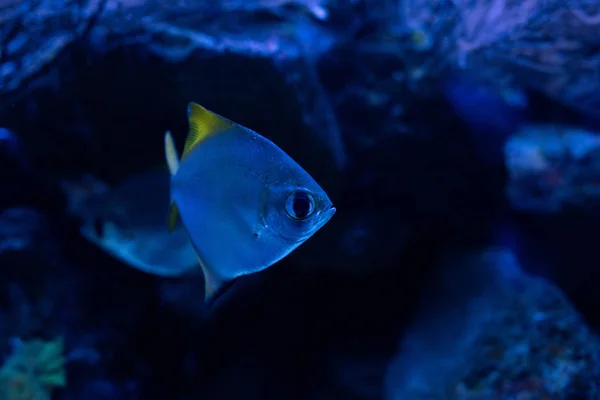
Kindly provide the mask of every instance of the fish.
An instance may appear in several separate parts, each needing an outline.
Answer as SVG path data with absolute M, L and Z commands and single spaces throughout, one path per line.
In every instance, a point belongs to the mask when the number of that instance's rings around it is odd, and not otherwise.
M 123 181 L 111 188 L 104 184 L 87 179 L 77 184 L 63 184 L 71 203 L 69 213 L 81 220 L 80 233 L 83 237 L 115 258 L 127 265 L 149 274 L 164 277 L 184 277 L 200 275 L 195 251 L 186 231 L 180 226 L 171 233 L 166 223 L 165 209 L 169 206 L 170 198 L 169 190 L 170 184 L 170 174 L 166 168 L 155 168 L 131 175 Z
M 174 230 L 179 222 L 184 226 L 195 248 L 205 283 L 204 303 L 209 305 L 218 297 L 239 277 L 263 271 L 287 256 L 312 236 L 330 220 L 336 211 L 331 200 L 311 175 L 281 149 L 268 139 L 191 101 L 188 105 L 189 133 L 180 159 L 170 131 L 165 132 L 165 155 L 171 175 L 171 202 L 168 218 L 169 229 Z

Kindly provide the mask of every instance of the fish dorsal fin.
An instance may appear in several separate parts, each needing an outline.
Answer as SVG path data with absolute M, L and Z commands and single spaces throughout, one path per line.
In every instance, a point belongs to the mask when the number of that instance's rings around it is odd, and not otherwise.
M 236 127 L 237 125 L 231 121 L 214 113 L 195 103 L 190 102 L 188 106 L 188 114 L 189 130 L 182 156 L 182 160 L 201 142 L 209 137 L 230 129 Z
M 168 167 L 171 175 L 174 175 L 177 171 L 179 167 L 179 162 L 180 162 L 174 142 L 173 138 L 169 130 L 165 133 L 164 140 L 165 156 Z

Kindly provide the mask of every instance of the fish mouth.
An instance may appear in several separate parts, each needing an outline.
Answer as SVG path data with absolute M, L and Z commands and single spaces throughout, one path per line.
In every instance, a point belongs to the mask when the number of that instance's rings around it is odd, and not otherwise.
M 336 208 L 330 202 L 329 206 L 322 211 L 320 217 L 321 222 L 321 226 L 325 224 L 336 212 Z

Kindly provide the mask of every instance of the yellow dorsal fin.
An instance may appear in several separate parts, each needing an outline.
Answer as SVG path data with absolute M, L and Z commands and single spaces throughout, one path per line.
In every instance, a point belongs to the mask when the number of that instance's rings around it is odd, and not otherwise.
M 211 136 L 232 128 L 236 126 L 234 123 L 225 118 L 218 115 L 195 103 L 190 102 L 188 106 L 188 113 L 189 131 L 182 156 L 182 160 L 186 158 L 190 151 L 194 149 L 197 145 L 207 138 Z

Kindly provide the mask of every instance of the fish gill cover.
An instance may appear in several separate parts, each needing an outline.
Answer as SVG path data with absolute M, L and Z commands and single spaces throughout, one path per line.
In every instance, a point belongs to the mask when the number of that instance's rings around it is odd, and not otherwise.
M 179 0 L 0 0 L 0 384 L 0 398 L 105 399 L 341 399 L 425 400 L 600 399 L 600 316 L 598 253 L 600 197 L 598 169 L 600 120 L 600 3 L 590 0 Z M 270 268 L 233 279 L 213 305 L 204 304 L 203 245 L 190 242 L 184 220 L 169 234 L 168 203 L 173 200 L 163 146 L 165 131 L 172 131 L 175 153 L 181 153 L 188 132 L 187 107 L 192 101 L 263 136 L 288 155 L 324 190 L 338 212 L 317 233 Z M 211 239 L 213 258 L 255 250 L 253 235 L 268 229 L 282 236 L 280 218 L 292 227 L 315 209 L 311 192 L 247 188 L 249 182 L 268 182 L 264 170 L 288 170 L 291 164 L 274 164 L 271 156 L 251 158 L 253 147 L 235 141 L 206 156 L 201 174 L 180 189 L 195 194 L 186 206 L 201 216 L 207 209 L 221 213 L 196 236 Z M 235 181 L 223 171 L 240 167 L 252 179 Z M 236 235 L 217 241 L 225 227 Z

